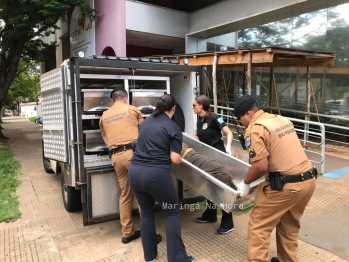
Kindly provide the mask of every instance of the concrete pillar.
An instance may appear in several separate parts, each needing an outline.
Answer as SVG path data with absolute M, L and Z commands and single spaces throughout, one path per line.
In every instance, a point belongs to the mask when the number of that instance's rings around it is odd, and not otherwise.
M 95 35 L 96 51 L 96 55 L 101 55 L 104 49 L 108 47 L 112 48 L 117 56 L 126 56 L 126 0 L 94 0 L 94 8 L 101 11 L 98 18 L 95 23 L 96 27 Z

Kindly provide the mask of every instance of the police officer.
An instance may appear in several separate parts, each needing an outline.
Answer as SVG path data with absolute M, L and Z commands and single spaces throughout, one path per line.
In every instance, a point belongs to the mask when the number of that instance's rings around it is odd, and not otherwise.
M 204 95 L 200 95 L 194 99 L 193 104 L 193 112 L 198 115 L 197 126 L 197 139 L 206 144 L 226 153 L 230 155 L 231 153 L 231 145 L 233 137 L 230 130 L 222 118 L 210 111 L 210 101 L 208 97 Z M 201 223 L 212 223 L 217 221 L 217 212 L 216 205 L 207 199 L 207 206 L 205 211 L 202 216 L 197 218 L 197 221 Z M 220 227 L 216 231 L 217 233 L 222 234 L 226 234 L 233 231 L 234 227 L 233 218 L 232 213 L 228 213 L 222 210 L 222 217 Z M 224 143 L 222 139 L 222 131 L 227 137 L 227 144 L 224 148 Z
M 287 118 L 267 113 L 262 110 L 254 97 L 248 95 L 244 95 L 235 102 L 234 114 L 246 129 L 245 136 L 245 145 L 248 151 L 251 166 L 246 176 L 238 186 L 241 197 L 249 194 L 250 184 L 264 175 L 265 180 L 259 184 L 256 191 L 255 204 L 250 217 L 248 228 L 248 261 L 269 261 L 268 251 L 270 242 L 270 234 L 276 226 L 277 258 L 272 258 L 272 261 L 297 261 L 298 237 L 300 226 L 300 219 L 315 189 L 317 173 L 308 159 L 300 143 L 293 125 Z
M 120 199 L 119 203 L 120 207 L 120 221 L 122 229 L 122 243 L 126 244 L 141 236 L 140 230 L 135 231 L 132 215 L 132 211 L 134 196 L 128 181 L 128 170 L 131 163 L 131 159 L 133 155 L 131 144 L 137 140 L 140 126 L 143 120 L 142 113 L 135 107 L 127 104 L 128 94 L 124 88 L 115 88 L 111 93 L 111 98 L 113 102 L 112 107 L 105 111 L 101 117 L 99 122 L 101 134 L 105 143 L 108 147 L 111 158 L 118 180 L 121 191 Z

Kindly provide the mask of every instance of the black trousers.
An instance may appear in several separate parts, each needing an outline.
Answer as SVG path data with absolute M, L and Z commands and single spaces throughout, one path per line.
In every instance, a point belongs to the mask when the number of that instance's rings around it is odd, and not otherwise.
M 202 216 L 202 218 L 206 219 L 213 222 L 217 221 L 217 208 L 215 204 L 209 200 L 207 198 L 207 206 L 205 211 Z M 221 221 L 220 228 L 228 229 L 232 229 L 234 226 L 233 217 L 232 213 L 228 213 L 223 210 L 222 211 L 222 217 Z
M 139 204 L 141 212 L 141 236 L 144 253 L 144 257 L 146 261 L 150 261 L 156 258 L 157 252 L 156 230 L 155 227 L 154 211 L 155 201 L 161 206 L 166 215 L 166 229 L 167 251 L 167 257 L 169 262 L 183 262 L 187 256 L 184 244 L 181 237 L 180 218 L 180 208 L 178 195 L 172 180 L 170 168 L 161 168 L 131 165 L 128 172 L 129 178 L 129 183 Z

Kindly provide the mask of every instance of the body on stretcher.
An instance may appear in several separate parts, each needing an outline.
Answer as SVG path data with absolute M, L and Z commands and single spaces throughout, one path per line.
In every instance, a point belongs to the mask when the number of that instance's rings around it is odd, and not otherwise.
M 225 211 L 228 212 L 234 212 L 241 211 L 243 208 L 242 202 L 239 196 L 239 191 L 222 182 L 203 170 L 184 159 L 182 159 L 182 163 L 179 165 L 172 165 L 172 173 L 197 192 L 214 203 Z M 238 159 L 228 155 L 220 151 L 190 137 L 186 135 L 183 135 L 183 143 L 184 143 L 197 152 L 214 160 L 227 170 L 233 177 L 234 184 L 237 185 L 244 179 L 249 169 L 250 165 Z M 250 193 L 252 193 L 256 187 L 264 178 L 262 178 L 252 183 L 251 186 Z M 250 194 L 243 199 L 251 199 Z

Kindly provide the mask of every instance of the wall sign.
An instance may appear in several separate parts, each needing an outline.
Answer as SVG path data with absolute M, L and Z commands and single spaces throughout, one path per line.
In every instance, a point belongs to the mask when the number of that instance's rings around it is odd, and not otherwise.
M 83 52 L 85 57 L 87 56 L 91 56 L 95 54 L 95 22 L 91 22 L 87 16 L 81 12 L 79 7 L 75 7 L 71 17 L 70 26 L 70 46 L 71 56 L 79 56 L 79 52 Z M 91 8 L 94 8 L 94 0 L 87 0 L 87 2 Z

